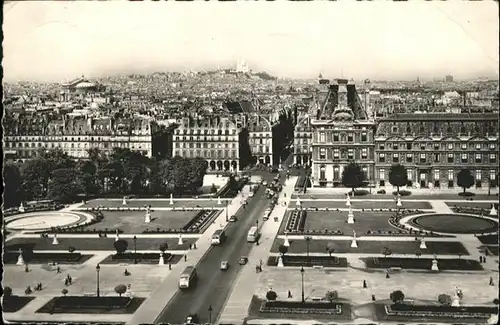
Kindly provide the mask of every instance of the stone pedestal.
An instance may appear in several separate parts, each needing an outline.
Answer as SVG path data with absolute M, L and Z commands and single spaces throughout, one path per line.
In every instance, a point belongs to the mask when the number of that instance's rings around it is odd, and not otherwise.
M 179 235 L 178 240 L 178 245 L 183 245 L 183 240 L 182 235 Z
M 19 253 L 18 259 L 16 265 L 25 265 L 24 259 L 22 253 Z
M 148 210 L 145 215 L 145 223 L 150 223 L 151 221 L 151 214 Z
M 491 216 L 497 216 L 498 212 L 495 208 L 494 204 L 492 204 L 492 206 L 491 210 L 489 214 Z
M 127 200 L 125 196 L 122 201 L 122 205 L 127 205 L 128 201 L 127 203 Z
M 120 239 L 118 231 L 115 236 L 115 241 L 118 241 Z
M 426 244 L 424 240 L 421 240 L 420 245 L 420 247 L 418 248 L 423 249 L 427 249 L 427 248 Z
M 431 270 L 436 272 L 439 271 L 438 265 L 438 261 L 435 259 L 433 259 L 432 262 Z
M 19 212 L 24 213 L 25 212 L 25 208 L 22 202 L 21 203 L 18 209 Z
M 287 235 L 285 235 L 284 244 L 285 247 L 289 247 L 290 245 L 289 240 Z
M 460 305 L 460 300 L 458 296 L 456 294 L 452 299 L 452 301 L 451 306 L 454 307 L 459 307 Z
M 171 192 L 170 197 L 170 205 L 173 205 L 174 204 L 173 195 Z
M 351 206 L 351 202 L 349 196 L 348 196 L 346 200 L 346 206 L 349 207 Z
M 354 217 L 353 212 L 351 208 L 352 207 L 349 207 L 348 218 L 347 223 L 349 224 L 353 224 L 354 222 Z
M 398 197 L 396 206 L 398 207 L 402 207 L 402 203 L 400 198 Z
M 301 202 L 299 198 L 297 198 L 296 203 L 297 206 L 300 206 L 301 204 Z
M 350 246 L 352 248 L 356 248 L 358 247 L 357 242 L 357 240 L 355 239 L 353 239 Z
M 284 267 L 283 260 L 282 256 L 279 256 L 278 259 L 277 267 Z
M 53 238 L 52 246 L 53 245 L 58 245 L 59 243 L 57 238 L 57 234 L 55 234 Z
M 165 263 L 163 255 L 163 253 L 160 253 L 159 261 L 159 265 L 164 265 Z
M 223 203 L 222 202 L 220 197 L 218 197 L 218 203 L 219 205 Z

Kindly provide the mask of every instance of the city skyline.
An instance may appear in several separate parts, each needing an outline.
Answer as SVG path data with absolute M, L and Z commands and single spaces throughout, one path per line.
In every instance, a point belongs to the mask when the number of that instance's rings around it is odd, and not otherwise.
M 356 79 L 430 79 L 451 74 L 458 80 L 483 76 L 498 77 L 498 5 L 494 2 L 421 2 L 399 3 L 386 2 L 366 3 L 292 3 L 288 2 L 200 3 L 49 2 L 7 3 L 4 7 L 4 80 L 62 81 L 84 74 L 95 77 L 120 73 L 138 73 L 214 69 L 218 67 L 233 67 L 238 59 L 244 58 L 252 70 L 268 72 L 281 77 L 314 78 L 320 73 L 327 78 L 343 76 Z

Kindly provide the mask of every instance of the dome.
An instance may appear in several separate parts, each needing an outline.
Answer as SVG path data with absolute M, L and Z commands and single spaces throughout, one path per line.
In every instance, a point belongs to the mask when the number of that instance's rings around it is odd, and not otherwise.
M 76 88 L 91 88 L 96 86 L 96 84 L 95 83 L 87 82 L 82 82 L 78 84 L 77 83 Z

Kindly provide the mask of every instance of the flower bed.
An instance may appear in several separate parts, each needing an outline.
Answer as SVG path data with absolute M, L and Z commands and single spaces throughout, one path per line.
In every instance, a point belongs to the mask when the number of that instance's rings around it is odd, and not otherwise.
M 397 195 L 399 194 L 401 196 L 407 196 L 411 195 L 412 192 L 407 190 L 400 190 L 399 193 L 397 191 L 393 191 L 392 193 L 393 195 Z
M 27 296 L 16 296 L 12 295 L 14 296 L 5 296 L 3 297 L 2 306 L 3 312 L 11 313 L 16 312 L 20 310 L 29 303 L 33 300 L 35 299 L 35 297 Z
M 184 230 L 199 233 L 200 229 L 204 228 L 207 224 L 211 222 L 214 216 L 218 215 L 218 210 L 210 210 L 212 211 L 206 210 L 202 210 L 197 213 L 195 217 L 190 220 L 183 228 Z
M 68 313 L 93 314 L 97 313 L 112 314 L 131 314 L 135 312 L 145 299 L 145 298 L 112 297 L 98 297 L 76 296 L 69 296 L 65 297 L 55 297 L 37 311 L 37 313 Z
M 290 255 L 284 255 L 283 258 L 283 265 L 286 267 L 296 267 L 303 266 L 310 267 L 314 266 L 333 267 L 347 267 L 347 258 L 341 257 L 331 256 L 314 256 Z M 269 256 L 267 264 L 269 266 L 277 266 L 278 260 L 278 256 Z
M 84 262 L 94 255 L 84 255 L 80 253 L 38 253 L 28 252 L 24 251 L 23 254 L 23 258 L 25 262 L 33 264 L 40 264 L 56 262 L 66 264 L 80 264 Z M 19 254 L 12 252 L 4 252 L 4 264 L 16 264 L 18 259 Z
M 365 263 L 367 268 L 387 269 L 393 267 L 399 267 L 403 269 L 421 269 L 430 270 L 432 265 L 432 259 L 424 258 L 404 258 L 382 257 L 380 258 L 375 257 L 371 258 L 361 258 Z M 440 270 L 456 270 L 479 271 L 484 269 L 478 261 L 466 259 L 438 259 L 438 266 Z
M 288 218 L 285 230 L 289 232 L 299 232 L 304 230 L 305 220 L 306 222 L 307 212 L 305 211 L 294 210 Z
M 498 307 L 469 306 L 471 307 L 464 306 L 458 307 L 435 305 L 417 305 L 395 304 L 393 305 L 386 305 L 385 308 L 388 315 L 393 316 L 420 317 L 440 317 L 463 318 L 488 319 L 492 314 L 496 314 L 498 311 Z
M 262 303 L 260 308 L 260 312 L 267 313 L 299 314 L 306 314 L 341 315 L 342 313 L 342 304 L 338 303 L 320 302 L 305 302 L 305 303 L 294 301 L 267 301 Z
M 165 229 L 159 228 L 155 228 L 157 229 L 147 229 L 141 232 L 144 234 L 169 234 L 176 233 L 197 234 L 200 232 L 199 229 L 195 229 L 187 230 L 180 228 L 174 229 L 176 228 Z
M 498 233 L 495 234 L 482 235 L 478 235 L 477 237 L 478 239 L 482 244 L 487 245 L 498 245 L 499 243 Z
M 137 259 L 139 261 L 149 261 L 153 260 L 157 262 L 158 262 L 160 255 L 160 253 L 133 253 L 128 252 L 120 254 L 115 254 L 111 256 L 111 259 L 117 261 L 133 261 Z M 171 259 L 173 255 L 169 253 L 164 253 L 163 256 L 166 263 L 167 261 Z

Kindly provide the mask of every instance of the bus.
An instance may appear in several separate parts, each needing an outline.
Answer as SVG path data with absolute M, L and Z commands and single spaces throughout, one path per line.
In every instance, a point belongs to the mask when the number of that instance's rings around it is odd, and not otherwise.
M 222 229 L 217 229 L 212 236 L 211 243 L 213 245 L 219 245 L 224 243 L 227 237 L 225 231 Z
M 247 237 L 247 242 L 255 242 L 258 238 L 259 237 L 258 228 L 255 226 L 253 226 L 249 231 Z
M 186 289 L 191 287 L 195 283 L 197 279 L 197 275 L 196 268 L 193 266 L 187 266 L 185 270 L 181 273 L 179 281 L 179 288 L 182 289 Z

